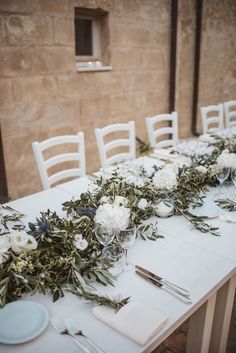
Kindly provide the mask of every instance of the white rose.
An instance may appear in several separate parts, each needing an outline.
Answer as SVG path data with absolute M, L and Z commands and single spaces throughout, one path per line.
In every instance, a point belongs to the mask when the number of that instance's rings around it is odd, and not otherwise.
M 146 199 L 144 198 L 140 199 L 140 200 L 137 205 L 139 209 L 144 210 L 146 208 L 148 203 Z
M 28 241 L 28 234 L 26 232 L 20 231 L 22 232 L 15 232 L 10 234 L 10 242 L 12 250 L 17 253 L 21 251 L 26 245 Z
M 33 250 L 37 248 L 38 244 L 36 240 L 33 236 L 29 235 L 28 236 L 28 240 L 24 248 L 24 249 L 29 250 Z
M 83 238 L 82 234 L 77 234 L 76 233 L 75 238 L 74 244 L 77 249 L 82 251 L 84 250 L 88 247 L 88 243 L 86 239 Z
M 10 244 L 13 251 L 17 253 L 25 249 L 26 250 L 32 250 L 37 248 L 37 243 L 36 239 L 32 236 L 23 231 L 18 231 L 20 232 L 14 232 L 10 234 Z
M 119 206 L 127 206 L 128 202 L 128 199 L 124 197 L 120 196 L 115 196 L 114 203 L 112 204 Z

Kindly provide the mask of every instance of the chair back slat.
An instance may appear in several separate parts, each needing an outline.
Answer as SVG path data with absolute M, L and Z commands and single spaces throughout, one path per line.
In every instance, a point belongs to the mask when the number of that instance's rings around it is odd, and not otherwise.
M 103 168 L 107 167 L 122 160 L 127 160 L 134 159 L 136 155 L 135 140 L 135 127 L 134 122 L 130 121 L 131 122 L 125 123 L 115 124 L 109 125 L 103 128 L 99 128 L 95 129 L 95 133 L 101 164 Z M 117 132 L 128 132 L 128 138 L 122 138 L 113 140 L 106 143 L 104 141 L 107 136 L 112 133 L 116 133 Z M 128 148 L 128 153 L 122 153 L 118 152 L 109 157 L 107 153 L 113 149 L 121 147 L 125 147 Z
M 172 112 L 171 114 L 161 114 L 151 117 L 147 117 L 146 120 L 146 124 L 148 133 L 149 141 L 152 147 L 157 148 L 170 147 L 176 145 L 176 144 L 178 140 L 178 117 L 176 112 Z M 172 126 L 164 127 L 154 127 L 158 124 L 163 123 L 163 122 L 167 122 Z M 168 137 L 164 139 L 164 135 L 168 135 Z M 169 135 L 171 135 L 171 138 L 169 138 Z
M 225 118 L 226 128 L 230 128 L 231 126 L 235 126 L 236 124 L 236 100 L 230 100 L 232 101 L 225 102 L 224 105 L 224 110 Z
M 220 104 L 216 105 L 211 105 L 206 107 L 202 107 L 200 108 L 201 114 L 202 123 L 203 133 L 204 134 L 211 132 L 216 132 L 221 131 L 224 129 L 223 104 Z M 212 127 L 211 126 L 211 125 L 216 125 Z M 214 114 L 213 116 L 211 115 Z
M 37 165 L 43 187 L 43 189 L 47 189 L 57 182 L 62 181 L 67 178 L 73 177 L 84 176 L 86 168 L 85 159 L 84 136 L 83 132 L 80 132 L 76 135 L 68 135 L 53 137 L 41 142 L 41 143 L 36 141 L 32 143 L 32 145 Z M 76 144 L 76 148 L 77 152 L 62 153 L 46 159 L 43 154 L 44 151 L 59 145 L 64 145 L 66 144 Z M 73 168 L 61 171 L 53 174 L 49 176 L 48 169 L 57 165 L 69 161 L 78 161 L 78 168 Z

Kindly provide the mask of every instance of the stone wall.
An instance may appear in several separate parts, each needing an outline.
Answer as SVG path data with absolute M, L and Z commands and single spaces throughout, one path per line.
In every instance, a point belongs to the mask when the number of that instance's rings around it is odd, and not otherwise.
M 91 172 L 100 167 L 93 128 L 116 122 L 135 121 L 138 135 L 142 137 L 147 136 L 144 121 L 146 116 L 168 111 L 170 8 L 171 0 L 153 0 L 149 1 L 127 0 L 0 0 L 0 7 L 0 78 L 0 115 L 9 192 L 12 199 L 41 190 L 41 186 L 36 167 L 31 145 L 32 141 L 43 139 L 61 134 L 69 134 L 84 130 L 87 156 L 87 171 Z M 77 73 L 75 68 L 74 29 L 74 6 L 82 6 L 95 8 L 100 7 L 109 12 L 110 48 L 110 63 L 113 71 L 107 72 Z
M 117 122 L 135 121 L 138 136 L 146 138 L 145 117 L 161 113 L 168 112 L 171 0 L 0 0 L 0 120 L 3 138 L 7 176 L 10 196 L 16 198 L 41 190 L 41 186 L 31 146 L 32 141 L 40 140 L 62 134 L 71 134 L 81 131 L 85 131 L 87 170 L 88 174 L 100 166 L 94 135 L 94 128 Z M 199 106 L 235 98 L 234 93 L 236 85 L 235 62 L 235 0 L 204 0 L 204 9 Z M 74 10 L 75 6 L 96 8 L 100 7 L 109 12 L 108 21 L 110 35 L 109 46 L 111 71 L 104 72 L 78 73 L 75 67 Z M 179 114 L 181 136 L 190 136 L 193 78 L 195 19 L 195 0 L 179 0 L 176 96 L 176 108 Z
M 223 103 L 223 102 L 236 99 L 236 0 L 203 0 L 203 13 L 202 32 L 201 49 L 200 72 L 200 81 L 198 118 L 199 117 L 198 123 L 199 131 L 201 131 L 200 107 L 207 105 Z

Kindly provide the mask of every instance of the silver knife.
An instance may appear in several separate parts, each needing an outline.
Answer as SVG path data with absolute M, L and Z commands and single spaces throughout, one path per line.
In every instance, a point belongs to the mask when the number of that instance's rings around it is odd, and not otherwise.
M 136 266 L 136 273 L 150 282 L 158 286 L 159 287 L 164 289 L 170 293 L 174 295 L 185 302 L 189 303 L 193 302 L 191 300 L 189 291 L 178 286 L 149 271 L 137 265 Z

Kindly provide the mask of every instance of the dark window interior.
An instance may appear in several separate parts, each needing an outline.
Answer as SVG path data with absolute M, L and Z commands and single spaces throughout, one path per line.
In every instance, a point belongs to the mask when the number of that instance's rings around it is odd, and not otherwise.
M 93 55 L 92 46 L 93 45 L 92 40 L 92 21 L 93 20 L 89 19 L 76 18 L 75 21 L 75 37 L 76 41 L 75 43 L 76 55 L 79 56 L 83 56 L 81 55 L 87 56 L 91 56 Z

